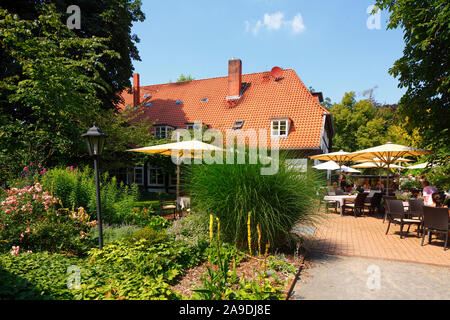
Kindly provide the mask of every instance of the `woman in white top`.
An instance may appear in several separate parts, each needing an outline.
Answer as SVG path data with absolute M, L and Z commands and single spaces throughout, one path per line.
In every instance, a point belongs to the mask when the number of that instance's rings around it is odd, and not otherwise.
M 424 205 L 429 206 L 435 206 L 434 202 L 432 198 L 432 194 L 439 191 L 434 187 L 432 185 L 431 187 L 428 181 L 423 181 L 422 183 L 423 189 L 422 193 L 424 200 Z

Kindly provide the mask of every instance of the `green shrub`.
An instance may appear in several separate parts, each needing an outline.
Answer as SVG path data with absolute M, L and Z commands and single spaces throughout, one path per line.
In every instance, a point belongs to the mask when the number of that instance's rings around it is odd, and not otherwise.
M 425 172 L 425 177 L 430 183 L 432 185 L 441 190 L 449 191 L 450 189 L 450 162 L 446 162 L 448 163 L 442 164 L 434 168 L 428 169 L 426 173 Z
M 68 258 L 64 255 L 41 253 L 28 253 L 15 256 L 8 254 L 0 254 L 0 300 L 23 299 L 68 299 L 72 300 L 89 299 L 138 299 L 142 300 L 155 299 L 180 299 L 181 295 L 173 291 L 163 277 L 152 277 L 145 274 L 149 272 L 136 272 L 136 268 L 122 267 L 119 263 L 115 263 L 115 257 L 109 257 L 114 261 L 90 261 L 74 258 Z M 69 277 L 76 275 L 71 271 L 74 266 L 80 271 L 80 287 L 69 289 L 68 283 L 75 284 Z M 117 260 L 121 261 L 122 256 L 118 256 Z
M 132 238 L 136 231 L 142 229 L 142 227 L 131 225 L 123 225 L 119 226 L 103 226 L 103 243 L 106 245 L 111 243 L 115 241 L 128 240 Z M 98 226 L 96 226 L 90 230 L 89 236 L 93 243 L 98 243 Z
M 148 227 L 145 227 L 135 232 L 130 238 L 133 241 L 135 241 L 143 239 L 147 240 L 150 244 L 165 242 L 168 240 L 168 236 L 164 230 L 156 230 L 152 228 Z
M 176 278 L 182 275 L 183 271 L 189 268 L 197 265 L 205 259 L 203 253 L 206 247 L 189 247 L 180 242 L 175 242 L 166 240 L 156 243 L 152 240 L 142 239 L 130 242 L 116 242 L 104 247 L 103 250 L 95 249 L 91 250 L 90 255 L 90 261 L 99 264 L 108 264 L 118 272 L 134 273 L 155 278 L 173 284 Z
M 89 222 L 89 216 L 82 207 L 72 210 L 61 208 L 59 203 L 59 199 L 48 194 L 48 192 L 44 191 L 39 183 L 21 189 L 13 188 L 7 191 L 8 197 L 1 202 L 0 215 L 0 248 L 8 250 L 11 249 L 16 253 L 30 250 L 35 251 L 41 251 L 62 252 L 80 254 L 86 251 L 89 247 L 89 240 L 87 236 L 90 229 L 96 223 L 95 221 Z
M 205 215 L 193 213 L 187 216 L 182 219 L 176 220 L 173 222 L 172 226 L 167 229 L 167 234 L 173 236 L 177 240 L 184 241 L 190 245 L 197 245 L 201 241 L 206 241 L 209 237 L 208 224 L 209 219 Z
M 157 230 L 165 229 L 172 225 L 172 221 L 160 216 L 156 215 L 152 216 L 150 216 L 146 222 L 146 226 L 154 229 Z
M 0 300 L 15 300 L 68 299 L 73 298 L 72 291 L 67 289 L 67 278 L 68 280 L 67 268 L 72 265 L 76 265 L 80 266 L 80 260 L 76 258 L 69 258 L 60 254 L 36 253 L 22 253 L 17 256 L 6 254 L 0 254 Z
M 196 210 L 205 215 L 212 214 L 220 218 L 224 241 L 235 243 L 241 248 L 248 248 L 248 242 L 247 221 L 249 212 L 251 212 L 251 220 L 252 246 L 256 247 L 257 242 L 256 229 L 259 224 L 262 236 L 261 240 L 263 244 L 269 242 L 272 247 L 282 246 L 289 238 L 289 232 L 294 224 L 299 221 L 309 220 L 315 212 L 318 204 L 318 188 L 321 184 L 314 172 L 301 173 L 288 166 L 284 160 L 280 159 L 278 173 L 271 175 L 261 175 L 262 164 L 228 164 L 194 165 L 190 166 L 187 181 L 191 182 L 186 186 L 192 198 L 191 203 L 196 206 Z
M 82 170 L 75 169 L 71 168 L 55 168 L 46 172 L 41 178 L 44 189 L 54 193 L 54 195 L 60 198 L 65 207 L 84 207 L 93 218 L 97 218 L 96 195 L 95 179 L 92 169 L 86 167 Z M 118 183 L 115 177 L 110 177 L 106 171 L 101 177 L 100 187 L 102 219 L 109 224 L 136 223 L 140 223 L 142 217 L 134 209 L 134 205 L 138 198 L 139 194 L 138 186 L 133 184 L 130 188 L 122 183 Z

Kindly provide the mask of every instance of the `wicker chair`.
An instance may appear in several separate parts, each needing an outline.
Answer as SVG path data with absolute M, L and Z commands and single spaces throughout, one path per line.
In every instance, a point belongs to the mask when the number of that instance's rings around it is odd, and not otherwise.
M 403 226 L 408 225 L 408 233 L 410 225 L 417 225 L 417 231 L 419 236 L 420 225 L 422 224 L 422 220 L 407 218 L 407 213 L 405 213 L 403 204 L 402 200 L 397 200 L 389 199 L 386 200 L 388 209 L 387 214 L 388 221 L 389 221 L 387 230 L 386 235 L 388 234 L 391 223 L 395 224 L 400 225 L 400 238 L 403 239 Z
M 369 210 L 369 214 L 374 214 L 376 209 L 378 212 L 380 203 L 381 203 L 382 195 L 380 192 L 375 192 L 377 193 L 374 193 L 369 202 L 364 203 L 364 206 L 368 208 Z
M 422 220 L 423 216 L 424 199 L 410 199 L 408 200 L 409 204 L 409 209 L 408 213 L 412 219 L 417 219 Z
M 387 200 L 396 200 L 396 197 L 394 196 L 389 196 L 383 195 L 382 197 L 383 201 L 383 205 L 384 213 L 383 224 L 387 219 L 388 208 L 387 205 Z
M 423 226 L 422 247 L 423 245 L 426 232 L 428 235 L 428 243 L 432 242 L 431 241 L 432 233 L 440 233 L 445 234 L 444 252 L 446 250 L 448 242 L 449 226 L 449 215 L 448 208 L 441 208 L 425 206 L 423 208 Z
M 355 199 L 354 202 L 348 203 L 345 200 L 343 208 L 345 213 L 345 208 L 352 208 L 353 213 L 356 219 L 358 212 L 361 216 L 364 212 L 364 203 L 367 196 L 367 193 L 359 193 Z
M 173 216 L 175 220 L 176 218 L 176 214 L 177 208 L 176 201 L 163 201 L 160 195 L 158 193 L 158 198 L 160 206 L 159 210 L 159 214 L 160 216 L 164 216 L 168 213 L 173 213 Z

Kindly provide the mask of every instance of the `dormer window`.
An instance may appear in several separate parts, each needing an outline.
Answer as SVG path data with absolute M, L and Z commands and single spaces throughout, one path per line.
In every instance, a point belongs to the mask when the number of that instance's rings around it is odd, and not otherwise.
M 174 129 L 173 127 L 165 125 L 154 126 L 154 136 L 160 139 L 164 139 L 168 138 L 170 134 Z
M 194 123 L 186 123 L 186 129 L 191 130 L 195 130 L 193 129 L 200 130 L 202 127 L 202 122 L 196 122 Z
M 275 119 L 271 120 L 271 137 L 274 138 L 285 138 L 288 136 L 290 124 L 290 120 L 286 118 L 287 119 Z
M 202 99 L 201 100 L 202 103 L 208 102 L 208 98 L 207 97 Z
M 238 130 L 242 129 L 244 122 L 244 120 L 237 120 L 239 121 L 235 121 L 234 126 L 233 124 L 232 130 Z
M 182 104 L 184 102 L 181 100 L 176 100 L 175 104 L 178 105 Z

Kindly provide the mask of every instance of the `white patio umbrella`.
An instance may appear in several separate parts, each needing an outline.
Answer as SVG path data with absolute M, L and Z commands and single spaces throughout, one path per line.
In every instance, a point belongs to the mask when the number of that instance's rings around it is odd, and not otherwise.
M 439 165 L 433 164 L 429 164 L 429 162 L 425 162 L 423 163 L 412 165 L 406 168 L 409 169 L 421 169 L 437 167 Z
M 334 161 L 330 161 L 322 163 L 316 165 L 312 167 L 319 170 L 336 170 L 340 169 L 340 166 Z
M 327 161 L 334 161 L 339 165 L 339 171 L 344 164 L 345 163 L 351 161 L 354 156 L 351 153 L 340 150 L 341 151 L 311 156 L 310 155 L 310 159 L 313 159 Z M 339 186 L 341 183 L 341 177 L 339 177 Z
M 176 203 L 177 207 L 177 212 L 179 212 L 179 196 L 180 174 L 180 166 L 182 158 L 196 158 L 199 150 L 201 155 L 205 151 L 225 151 L 222 148 L 209 144 L 196 140 L 186 140 L 184 141 L 146 147 L 126 150 L 128 151 L 152 154 L 159 154 L 169 156 L 175 155 L 177 158 L 177 180 L 176 195 L 177 199 Z
M 387 165 L 383 163 L 369 162 L 363 162 L 356 165 L 352 165 L 351 168 L 387 168 Z M 389 166 L 391 167 L 389 168 L 408 169 L 410 168 L 408 167 L 404 167 L 399 165 L 393 164 Z
M 389 170 L 391 166 L 396 162 L 403 157 L 412 156 L 417 156 L 429 153 L 431 152 L 429 150 L 419 149 L 391 143 L 391 142 L 386 143 L 386 144 L 362 150 L 354 152 L 350 155 L 353 161 L 362 160 L 373 160 L 373 158 L 379 158 L 380 162 L 386 163 L 387 173 L 387 179 L 386 194 L 388 194 L 389 174 Z
M 377 162 L 373 161 L 373 162 L 368 161 L 366 162 L 362 162 L 356 165 L 350 166 L 353 168 L 378 168 L 379 170 L 379 180 L 381 184 L 381 169 L 386 168 L 387 168 L 387 165 L 385 163 L 381 162 Z M 399 165 L 393 164 L 389 167 L 392 168 L 404 169 L 407 168 Z
M 329 161 L 313 166 L 313 168 L 320 170 L 337 170 L 355 173 L 359 173 L 361 171 L 356 170 L 346 166 L 340 166 L 334 161 Z
M 354 173 L 360 173 L 361 171 L 354 169 L 351 167 L 345 166 L 341 166 L 341 169 L 339 169 L 340 172 L 345 171 L 345 172 Z

